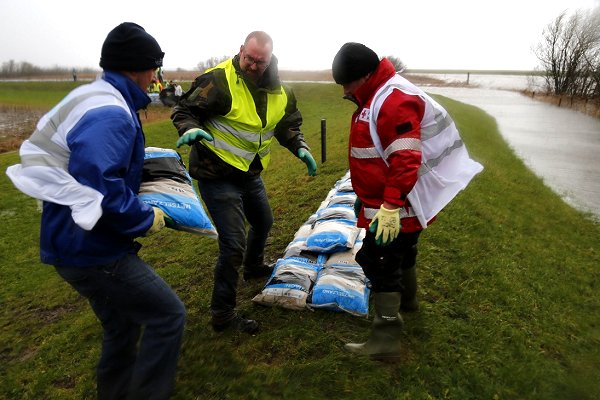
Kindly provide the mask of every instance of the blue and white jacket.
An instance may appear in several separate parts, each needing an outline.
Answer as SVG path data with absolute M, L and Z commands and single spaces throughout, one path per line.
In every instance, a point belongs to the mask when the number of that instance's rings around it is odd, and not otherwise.
M 39 121 L 33 134 L 20 148 L 21 163 L 8 168 L 7 173 L 17 188 L 29 195 L 44 201 L 41 225 L 40 249 L 42 262 L 54 265 L 83 267 L 109 263 L 134 250 L 134 239 L 144 234 L 153 223 L 154 214 L 151 207 L 137 198 L 142 177 L 145 149 L 145 138 L 136 111 L 150 104 L 150 98 L 129 78 L 116 72 L 105 71 L 101 79 L 75 89 Z

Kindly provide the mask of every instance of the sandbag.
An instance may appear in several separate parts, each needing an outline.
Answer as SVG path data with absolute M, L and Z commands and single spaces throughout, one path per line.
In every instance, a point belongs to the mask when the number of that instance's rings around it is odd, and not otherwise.
M 166 225 L 174 229 L 217 238 L 217 231 L 208 216 L 193 185 L 192 179 L 186 169 L 181 157 L 175 150 L 147 146 L 145 156 L 143 178 L 139 193 L 139 198 L 146 203 L 161 209 L 175 223 Z
M 316 280 L 320 267 L 303 258 L 290 257 L 292 258 L 280 259 L 277 261 L 272 274 L 262 291 L 251 300 L 259 304 L 272 306 L 275 305 L 288 309 L 295 310 L 302 310 L 307 308 L 307 299 L 312 288 Z
M 313 230 L 306 240 L 306 250 L 314 252 L 329 253 L 346 250 L 353 247 L 356 239 L 359 233 L 359 229 L 356 225 L 355 220 L 341 219 L 326 219 L 315 223 Z
M 307 305 L 312 308 L 321 308 L 333 311 L 340 311 L 347 312 L 355 316 L 368 317 L 368 302 L 370 290 L 366 284 L 367 280 L 361 267 L 359 266 L 337 264 L 324 267 L 320 270 Z

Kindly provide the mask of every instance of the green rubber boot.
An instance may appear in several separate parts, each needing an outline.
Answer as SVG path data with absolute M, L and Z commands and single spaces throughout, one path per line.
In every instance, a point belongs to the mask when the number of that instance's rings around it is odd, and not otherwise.
M 403 323 L 399 311 L 401 296 L 400 292 L 374 292 L 373 296 L 375 308 L 375 314 L 369 338 L 366 343 L 349 343 L 345 345 L 346 349 L 351 352 L 362 355 L 367 355 L 376 360 L 391 360 L 399 358 L 401 346 L 400 339 Z
M 400 310 L 406 312 L 415 312 L 419 310 L 419 304 L 416 296 L 417 290 L 417 285 L 416 268 L 414 265 L 411 269 L 402 270 L 402 275 L 401 282 L 403 286 L 403 290 L 401 298 L 401 303 Z

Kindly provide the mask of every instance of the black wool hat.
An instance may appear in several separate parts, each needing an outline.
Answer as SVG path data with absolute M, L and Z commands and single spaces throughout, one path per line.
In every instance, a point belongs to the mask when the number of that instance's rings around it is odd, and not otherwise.
M 362 44 L 353 42 L 348 42 L 343 45 L 335 56 L 332 65 L 332 72 L 334 80 L 338 84 L 346 84 L 361 78 L 374 71 L 378 66 L 380 61 L 377 55 L 374 51 Z
M 164 54 L 157 41 L 140 26 L 134 23 L 128 22 L 124 22 L 113 29 L 107 36 L 103 44 L 101 52 L 100 66 L 104 69 L 120 71 L 140 71 L 154 69 L 162 66 Z

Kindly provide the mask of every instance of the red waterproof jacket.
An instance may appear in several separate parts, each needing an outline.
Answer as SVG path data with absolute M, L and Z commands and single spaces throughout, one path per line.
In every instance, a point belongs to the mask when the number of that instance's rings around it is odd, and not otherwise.
M 384 58 L 371 76 L 355 93 L 355 99 L 359 107 L 352 116 L 349 144 L 349 162 L 352 184 L 356 194 L 363 204 L 357 223 L 358 227 L 367 228 L 371 220 L 384 201 L 401 208 L 401 232 L 415 232 L 423 229 L 408 202 L 407 197 L 417 181 L 419 168 L 421 164 L 421 123 L 425 110 L 425 103 L 419 96 L 407 94 L 399 90 L 395 90 L 387 98 L 381 107 L 378 115 L 377 126 L 378 135 L 389 165 L 388 167 L 375 148 L 369 129 L 369 119 L 371 102 L 378 89 L 396 73 L 392 63 Z

